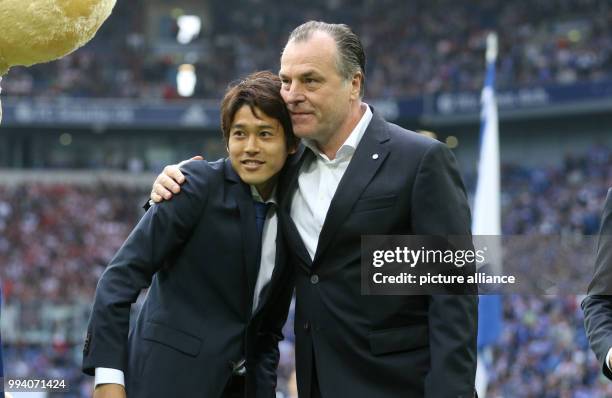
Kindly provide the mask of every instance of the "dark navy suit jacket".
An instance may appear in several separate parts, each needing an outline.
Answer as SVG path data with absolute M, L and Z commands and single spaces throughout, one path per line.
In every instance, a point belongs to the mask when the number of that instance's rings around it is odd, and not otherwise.
M 603 374 L 612 380 L 612 373 L 605 362 L 607 352 L 612 346 L 612 189 L 610 189 L 605 202 L 597 247 L 594 274 L 593 278 L 589 286 L 588 293 L 582 303 L 585 319 L 585 326 L 590 345 L 600 363 Z
M 2 344 L 1 333 L 0 336 L 0 379 L 1 379 L 2 379 L 4 375 L 3 366 L 3 355 Z M 0 320 L 1 318 L 2 298 L 2 291 L 0 288 Z M 4 385 L 1 380 L 0 380 L 0 392 L 4 392 Z
M 331 202 L 319 239 L 314 259 L 310 257 L 293 222 L 286 216 L 284 227 L 296 274 L 296 309 L 295 320 L 297 376 L 299 396 L 310 397 L 315 368 L 322 397 L 381 398 L 412 397 L 473 397 L 476 366 L 477 295 L 387 296 L 366 296 L 361 294 L 361 235 L 470 235 L 470 213 L 464 188 L 454 157 L 446 145 L 387 122 L 375 113 L 359 144 Z M 315 155 L 307 148 L 294 164 L 289 165 L 279 186 L 286 189 L 283 204 L 285 212 L 289 212 L 292 197 L 296 191 L 299 169 L 304 159 Z
M 278 233 L 276 264 L 270 284 L 264 291 L 256 312 L 252 313 L 253 294 L 259 267 L 257 252 L 259 241 L 256 229 L 255 212 L 249 187 L 241 181 L 228 160 L 216 162 L 191 161 L 182 168 L 187 179 L 180 193 L 173 200 L 154 205 L 146 213 L 113 259 L 99 281 L 84 350 L 83 370 L 92 375 L 96 367 L 116 368 L 125 371 L 127 393 L 130 398 L 181 397 L 220 397 L 231 375 L 231 363 L 246 357 L 247 365 L 247 397 L 275 397 L 276 369 L 279 357 L 278 342 L 282 338 L 281 329 L 286 319 L 292 291 L 291 275 L 284 266 L 285 255 L 282 234 Z M 134 328 L 128 336 L 130 307 L 142 290 L 148 287 L 148 293 Z

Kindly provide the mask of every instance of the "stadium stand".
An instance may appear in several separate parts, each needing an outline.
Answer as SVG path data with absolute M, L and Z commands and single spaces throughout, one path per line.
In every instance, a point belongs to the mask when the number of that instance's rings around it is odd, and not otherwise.
M 514 1 L 493 0 L 485 2 L 473 2 L 444 0 L 433 3 L 423 0 L 406 3 L 393 0 L 350 2 L 346 0 L 320 0 L 291 2 L 269 1 L 264 8 L 260 1 L 214 0 L 206 2 L 209 14 L 208 24 L 190 50 L 173 47 L 165 49 L 147 31 L 147 22 L 142 16 L 143 0 L 118 4 L 112 16 L 94 40 L 87 47 L 60 61 L 27 69 L 14 67 L 3 82 L 6 95 L 48 97 L 118 97 L 171 100 L 179 98 L 174 85 L 177 66 L 194 58 L 198 80 L 194 98 L 219 98 L 229 82 L 255 69 L 277 70 L 280 51 L 291 29 L 307 19 L 324 19 L 329 22 L 347 22 L 362 38 L 368 55 L 367 76 L 367 97 L 372 98 L 410 97 L 439 92 L 479 90 L 482 85 L 482 57 L 487 32 L 495 26 L 500 38 L 500 53 L 504 54 L 498 66 L 498 89 L 561 84 L 612 80 L 612 7 L 609 2 L 592 0 Z M 164 31 L 176 33 L 176 22 L 168 16 L 161 21 L 171 25 Z

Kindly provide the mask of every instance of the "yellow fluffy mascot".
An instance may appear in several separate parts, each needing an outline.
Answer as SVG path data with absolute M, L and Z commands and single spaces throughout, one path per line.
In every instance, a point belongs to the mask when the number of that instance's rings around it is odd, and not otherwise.
M 0 77 L 6 73 L 11 66 L 22 65 L 28 66 L 57 59 L 73 51 L 87 43 L 95 34 L 101 25 L 109 16 L 117 0 L 0 0 Z
M 0 80 L 10 67 L 20 65 L 28 66 L 57 59 L 73 51 L 87 43 L 95 34 L 101 25 L 109 16 L 117 0 L 0 0 Z M 1 102 L 0 104 L 0 122 L 2 117 Z M 3 391 L 0 387 L 0 396 Z M 6 396 L 11 397 L 7 392 Z

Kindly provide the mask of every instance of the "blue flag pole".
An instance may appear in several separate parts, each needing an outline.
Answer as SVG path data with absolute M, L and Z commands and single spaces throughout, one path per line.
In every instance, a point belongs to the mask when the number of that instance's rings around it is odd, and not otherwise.
M 486 75 L 481 97 L 481 113 L 480 150 L 478 168 L 478 180 L 474 199 L 472 233 L 477 240 L 479 236 L 501 236 L 500 173 L 499 129 L 498 113 L 495 92 L 495 66 L 497 55 L 497 37 L 495 33 L 490 33 L 487 38 L 486 65 Z M 479 301 L 478 347 L 479 351 L 476 383 L 479 397 L 485 398 L 488 381 L 487 373 L 483 361 L 483 355 L 488 347 L 496 341 L 501 333 L 502 325 L 502 308 L 501 297 L 497 295 L 482 295 Z M 496 274 L 501 274 L 501 242 L 496 237 L 488 246 L 496 246 L 490 251 L 489 266 Z

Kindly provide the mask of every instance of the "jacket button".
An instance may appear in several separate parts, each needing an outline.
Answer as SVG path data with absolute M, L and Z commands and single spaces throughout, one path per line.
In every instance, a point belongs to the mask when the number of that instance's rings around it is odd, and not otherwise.
M 305 321 L 303 325 L 304 330 L 309 330 L 310 326 L 309 322 L 307 321 Z
M 315 274 L 311 276 L 310 280 L 312 284 L 317 284 L 319 281 L 319 279 L 318 275 Z

